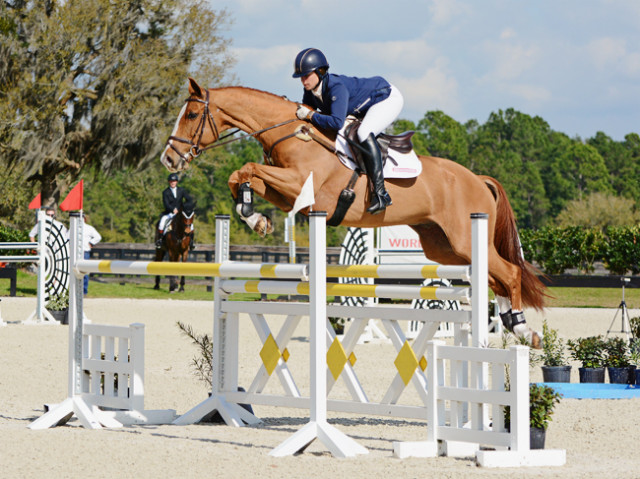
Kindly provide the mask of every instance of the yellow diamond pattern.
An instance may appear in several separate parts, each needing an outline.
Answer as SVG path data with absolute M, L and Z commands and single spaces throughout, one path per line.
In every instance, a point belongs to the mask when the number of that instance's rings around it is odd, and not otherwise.
M 281 353 L 278 347 L 276 342 L 270 333 L 260 352 L 260 356 L 262 359 L 266 370 L 269 375 L 272 374 L 281 356 Z
M 423 356 L 422 356 L 419 362 L 419 365 L 422 371 L 425 371 L 428 364 L 426 358 Z
M 414 352 L 408 342 L 407 340 L 399 352 L 394 363 L 406 387 L 408 385 L 419 363 Z
M 349 356 L 349 361 L 352 366 L 352 368 L 355 364 L 357 360 L 357 359 L 354 353 L 352 352 Z
M 285 362 L 287 362 L 290 356 L 290 353 L 287 348 L 285 348 L 282 353 L 282 358 L 283 358 Z
M 344 349 L 340 341 L 336 337 L 329 348 L 327 352 L 327 364 L 333 376 L 334 380 L 337 380 L 341 373 L 348 359 Z

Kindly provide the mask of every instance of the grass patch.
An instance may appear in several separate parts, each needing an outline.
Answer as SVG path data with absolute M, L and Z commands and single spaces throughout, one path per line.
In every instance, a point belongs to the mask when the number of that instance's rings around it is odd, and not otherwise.
M 144 282 L 136 283 L 125 277 L 122 284 L 118 282 L 106 282 L 90 281 L 88 298 L 113 298 L 154 299 L 197 300 L 209 301 L 213 299 L 213 292 L 207 292 L 207 285 L 200 281 L 196 284 L 187 277 L 186 281 L 185 292 L 170 294 L 168 290 L 168 279 L 163 277 L 160 290 L 153 290 L 154 282 Z M 604 308 L 617 308 L 620 304 L 622 297 L 622 288 L 576 288 L 557 287 L 548 289 L 552 297 L 547 302 L 548 307 L 581 307 Z M 16 295 L 24 297 L 36 297 L 36 275 L 18 269 Z M 640 307 L 640 289 L 632 288 L 626 288 L 626 303 L 629 308 L 635 308 Z M 0 280 L 0 296 L 9 296 L 9 280 Z M 253 294 L 244 295 L 235 294 L 232 299 L 245 300 L 259 300 L 261 295 Z M 276 295 L 269 295 L 267 299 L 277 299 Z

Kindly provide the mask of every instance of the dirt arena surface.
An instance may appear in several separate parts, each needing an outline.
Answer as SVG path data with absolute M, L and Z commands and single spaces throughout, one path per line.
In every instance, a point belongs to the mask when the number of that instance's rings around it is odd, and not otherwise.
M 488 469 L 476 467 L 473 458 L 396 459 L 391 442 L 425 440 L 426 428 L 420 421 L 360 416 L 329 412 L 329 422 L 368 449 L 369 454 L 347 459 L 334 459 L 321 442 L 315 440 L 302 455 L 274 459 L 268 453 L 305 424 L 308 416 L 303 410 L 256 406 L 254 413 L 265 421 L 257 426 L 238 428 L 208 424 L 185 426 L 136 426 L 92 431 L 82 428 L 75 418 L 65 426 L 35 432 L 26 427 L 43 413 L 43 404 L 60 402 L 67 397 L 68 333 L 67 326 L 32 326 L 20 324 L 35 308 L 35 298 L 2 298 L 0 305 L 1 317 L 10 324 L 0 329 L 0 478 L 163 478 L 167 477 L 275 478 L 319 477 L 548 478 L 640 478 L 640 457 L 636 449 L 640 439 L 640 399 L 610 400 L 562 399 L 547 432 L 546 448 L 567 450 L 567 464 L 562 467 L 534 467 L 514 469 Z M 145 409 L 175 409 L 180 415 L 206 398 L 209 387 L 195 378 L 190 364 L 197 350 L 175 325 L 177 319 L 191 324 L 198 333 L 212 332 L 213 303 L 197 301 L 86 299 L 85 313 L 93 323 L 123 325 L 138 322 L 145 323 Z M 542 315 L 529 310 L 526 317 L 534 328 L 539 330 L 545 317 L 564 339 L 606 333 L 616 311 L 612 309 L 575 309 L 547 309 Z M 378 381 L 384 385 L 396 354 L 389 344 L 367 344 L 356 347 L 356 370 L 367 392 Z M 304 319 L 289 344 L 291 355 L 289 363 L 302 393 L 306 392 L 302 383 L 308 376 L 308 323 Z M 254 358 L 261 345 L 248 317 L 241 327 L 240 353 L 254 351 L 252 360 L 240 364 L 240 385 L 247 387 L 260 364 Z M 531 381 L 541 381 L 540 367 L 531 369 Z M 572 382 L 578 382 L 577 367 L 572 368 Z M 274 391 L 281 391 L 277 381 L 269 382 Z M 631 317 L 639 315 L 639 310 L 631 310 Z M 293 365 L 298 357 L 300 368 Z

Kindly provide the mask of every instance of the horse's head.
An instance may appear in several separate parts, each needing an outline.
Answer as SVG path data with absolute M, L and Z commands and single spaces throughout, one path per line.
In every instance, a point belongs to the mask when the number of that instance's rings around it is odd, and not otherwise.
M 203 148 L 217 140 L 219 135 L 218 127 L 214 115 L 210 110 L 209 91 L 200 87 L 196 81 L 189 77 L 189 94 L 175 124 L 173 131 L 167 142 L 166 147 L 161 156 L 161 161 L 170 172 L 185 170 L 191 161 L 200 154 Z

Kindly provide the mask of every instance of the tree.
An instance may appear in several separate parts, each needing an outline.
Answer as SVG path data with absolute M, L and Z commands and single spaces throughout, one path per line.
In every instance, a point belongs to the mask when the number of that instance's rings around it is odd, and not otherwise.
M 227 19 L 226 11 L 214 12 L 206 0 L 135 0 L 116 2 L 106 0 L 26 1 L 3 1 L 0 10 L 0 52 L 3 58 L 0 75 L 3 86 L 0 102 L 0 162 L 11 165 L 20 164 L 31 182 L 39 182 L 44 204 L 55 203 L 84 168 L 109 172 L 126 167 L 143 167 L 158 156 L 181 106 L 185 81 L 190 71 L 206 79 L 212 87 L 227 80 L 226 72 L 232 61 L 227 52 L 227 42 L 219 34 Z
M 490 175 L 501 182 L 507 193 L 517 218 L 522 226 L 537 227 L 543 225 L 548 213 L 549 204 L 540 168 L 550 143 L 551 131 L 547 123 L 539 117 L 532 117 L 510 108 L 506 110 L 492 113 L 486 123 L 477 127 L 467 126 L 470 136 L 470 160 L 474 173 Z
M 582 226 L 592 228 L 599 228 L 603 230 L 607 227 L 612 226 L 627 226 L 636 224 L 640 218 L 635 206 L 634 201 L 630 199 L 600 192 L 594 192 L 585 197 L 568 202 L 566 206 L 556 218 L 555 223 L 559 226 L 563 227 L 572 226 Z
M 469 167 L 469 153 L 468 136 L 464 126 L 459 123 L 452 118 L 441 111 L 431 111 L 426 113 L 424 117 L 418 124 L 418 129 L 424 134 L 426 141 L 426 146 L 430 155 L 450 159 L 466 167 Z
M 610 179 L 613 190 L 618 194 L 628 198 L 632 198 L 636 201 L 640 201 L 640 185 L 637 180 L 640 169 L 640 159 L 637 155 L 634 159 L 633 135 L 628 135 L 624 142 L 617 142 L 612 139 L 603 132 L 597 132 L 595 136 L 587 140 L 587 144 L 595 148 L 603 158 L 606 166 L 610 175 Z

